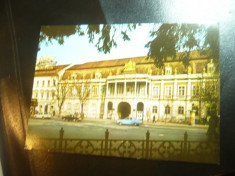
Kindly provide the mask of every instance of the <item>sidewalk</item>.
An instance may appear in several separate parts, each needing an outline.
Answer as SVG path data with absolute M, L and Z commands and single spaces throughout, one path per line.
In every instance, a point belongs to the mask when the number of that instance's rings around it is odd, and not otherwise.
M 154 122 L 156 123 L 148 122 L 144 121 L 143 124 L 151 125 L 156 126 L 162 126 L 177 127 L 181 127 L 196 128 L 208 128 L 208 125 L 198 124 L 192 125 L 180 123 L 164 122 Z
M 180 127 L 195 128 L 201 128 L 206 129 L 208 128 L 208 124 L 204 125 L 202 124 L 198 124 L 192 125 L 180 123 L 164 122 L 158 122 L 152 123 L 152 121 L 146 122 L 148 121 L 144 121 L 143 124 L 144 125 L 155 126 L 176 127 Z M 82 120 L 85 121 L 101 121 L 112 122 L 116 123 L 116 120 L 112 119 L 100 119 L 90 118 L 86 118 Z

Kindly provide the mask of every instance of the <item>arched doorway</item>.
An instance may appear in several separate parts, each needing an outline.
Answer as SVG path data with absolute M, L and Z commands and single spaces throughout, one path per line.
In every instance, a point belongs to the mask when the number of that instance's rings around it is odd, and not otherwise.
M 111 119 L 112 118 L 113 110 L 113 103 L 112 102 L 108 102 L 108 119 Z
M 44 114 L 48 114 L 48 106 L 47 104 L 44 108 Z
M 118 108 L 118 112 L 119 118 L 123 119 L 124 118 L 128 117 L 130 115 L 131 111 L 131 107 L 129 103 L 125 102 L 121 102 L 120 104 L 119 102 Z
M 142 120 L 143 120 L 144 106 L 145 105 L 141 102 L 140 101 L 137 105 L 137 119 Z

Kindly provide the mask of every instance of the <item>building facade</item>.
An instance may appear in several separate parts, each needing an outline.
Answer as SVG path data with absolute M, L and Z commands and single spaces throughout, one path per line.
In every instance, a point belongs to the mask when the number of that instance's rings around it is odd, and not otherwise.
M 37 99 L 38 103 L 35 112 L 41 114 L 50 114 L 57 117 L 59 113 L 59 108 L 58 104 L 59 98 L 55 95 L 59 95 L 58 86 L 66 86 L 66 95 L 61 110 L 61 115 L 76 114 L 84 112 L 85 118 L 94 118 L 117 119 L 124 118 L 128 116 L 136 117 L 145 121 L 152 120 L 154 115 L 156 120 L 173 120 L 180 121 L 189 118 L 192 111 L 196 113 L 196 118 L 203 118 L 207 116 L 207 104 L 203 102 L 200 94 L 200 90 L 206 79 L 211 78 L 215 68 L 212 60 L 205 56 L 201 57 L 197 51 L 191 53 L 190 57 L 189 66 L 185 67 L 180 61 L 170 59 L 169 57 L 163 68 L 156 68 L 152 60 L 146 60 L 146 57 L 140 57 L 121 59 L 93 62 L 77 65 L 54 66 L 36 70 L 35 74 L 32 99 Z

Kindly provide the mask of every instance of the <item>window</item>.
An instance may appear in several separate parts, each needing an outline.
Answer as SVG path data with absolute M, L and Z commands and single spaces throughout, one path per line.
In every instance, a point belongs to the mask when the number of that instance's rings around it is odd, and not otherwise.
M 146 83 L 144 82 L 138 82 L 137 85 L 137 94 L 140 96 L 146 95 L 145 94 Z
M 55 97 L 55 92 L 53 90 L 52 95 L 52 99 L 56 98 Z
M 183 106 L 179 106 L 178 109 L 178 114 L 184 114 L 184 107 Z
M 96 96 L 98 95 L 98 87 L 93 87 L 93 95 Z
M 193 85 L 192 88 L 192 96 L 198 96 L 199 94 L 199 86 L 195 85 Z
M 154 97 L 158 97 L 159 95 L 159 87 L 158 86 L 154 86 L 153 89 L 153 95 Z
M 170 106 L 168 104 L 165 108 L 165 114 L 170 114 Z
M 50 80 L 48 80 L 48 87 L 50 87 Z
M 37 81 L 37 87 L 39 87 L 39 81 Z
M 42 82 L 42 87 L 44 87 L 44 79 Z
M 73 94 L 73 88 L 71 87 L 69 87 L 68 94 L 68 96 L 72 96 Z
M 165 89 L 165 96 L 167 97 L 171 97 L 172 93 L 172 87 L 170 86 L 166 86 Z
M 53 80 L 53 83 L 55 87 L 56 85 L 56 80 Z
M 153 106 L 152 113 L 157 113 L 157 106 Z
M 184 96 L 185 94 L 185 86 L 179 86 L 178 93 L 179 96 Z
M 49 92 L 47 92 L 46 97 L 46 99 L 49 99 Z
M 44 93 L 42 91 L 41 95 L 41 99 L 43 99 Z
M 167 67 L 165 71 L 167 72 L 164 74 L 168 75 L 171 75 L 171 67 Z
M 109 93 L 108 91 L 109 95 L 114 95 L 115 88 L 115 84 L 113 83 L 109 83 L 108 85 L 108 89 Z
M 80 96 L 80 95 L 82 92 L 82 87 L 81 86 L 77 86 L 76 89 L 76 95 Z
M 127 95 L 134 95 L 135 91 L 135 84 L 133 83 L 128 82 L 127 84 L 126 82 L 126 91 Z
M 214 68 L 213 65 L 210 65 L 208 69 L 209 74 L 210 73 L 213 73 L 214 72 Z
M 118 95 L 122 95 L 124 92 L 124 83 L 117 83 L 117 93 Z
M 97 72 L 96 74 L 95 72 L 95 79 L 97 79 L 101 78 L 101 73 Z
M 104 95 L 106 94 L 106 86 L 102 86 L 101 89 L 101 94 Z

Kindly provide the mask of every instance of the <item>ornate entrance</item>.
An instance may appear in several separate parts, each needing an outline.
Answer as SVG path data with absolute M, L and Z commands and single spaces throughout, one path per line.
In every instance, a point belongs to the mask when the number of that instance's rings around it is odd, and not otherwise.
M 48 106 L 47 104 L 44 108 L 44 114 L 48 114 Z
M 141 102 L 140 101 L 137 105 L 137 119 L 142 120 L 143 120 L 143 115 L 144 111 L 143 113 L 144 108 L 144 104 Z
M 129 103 L 125 102 L 121 102 L 120 104 L 119 102 L 118 108 L 118 112 L 119 118 L 123 119 L 124 118 L 128 117 L 130 115 L 131 111 L 131 107 Z
M 112 119 L 113 109 L 113 103 L 112 102 L 108 102 L 108 119 Z

